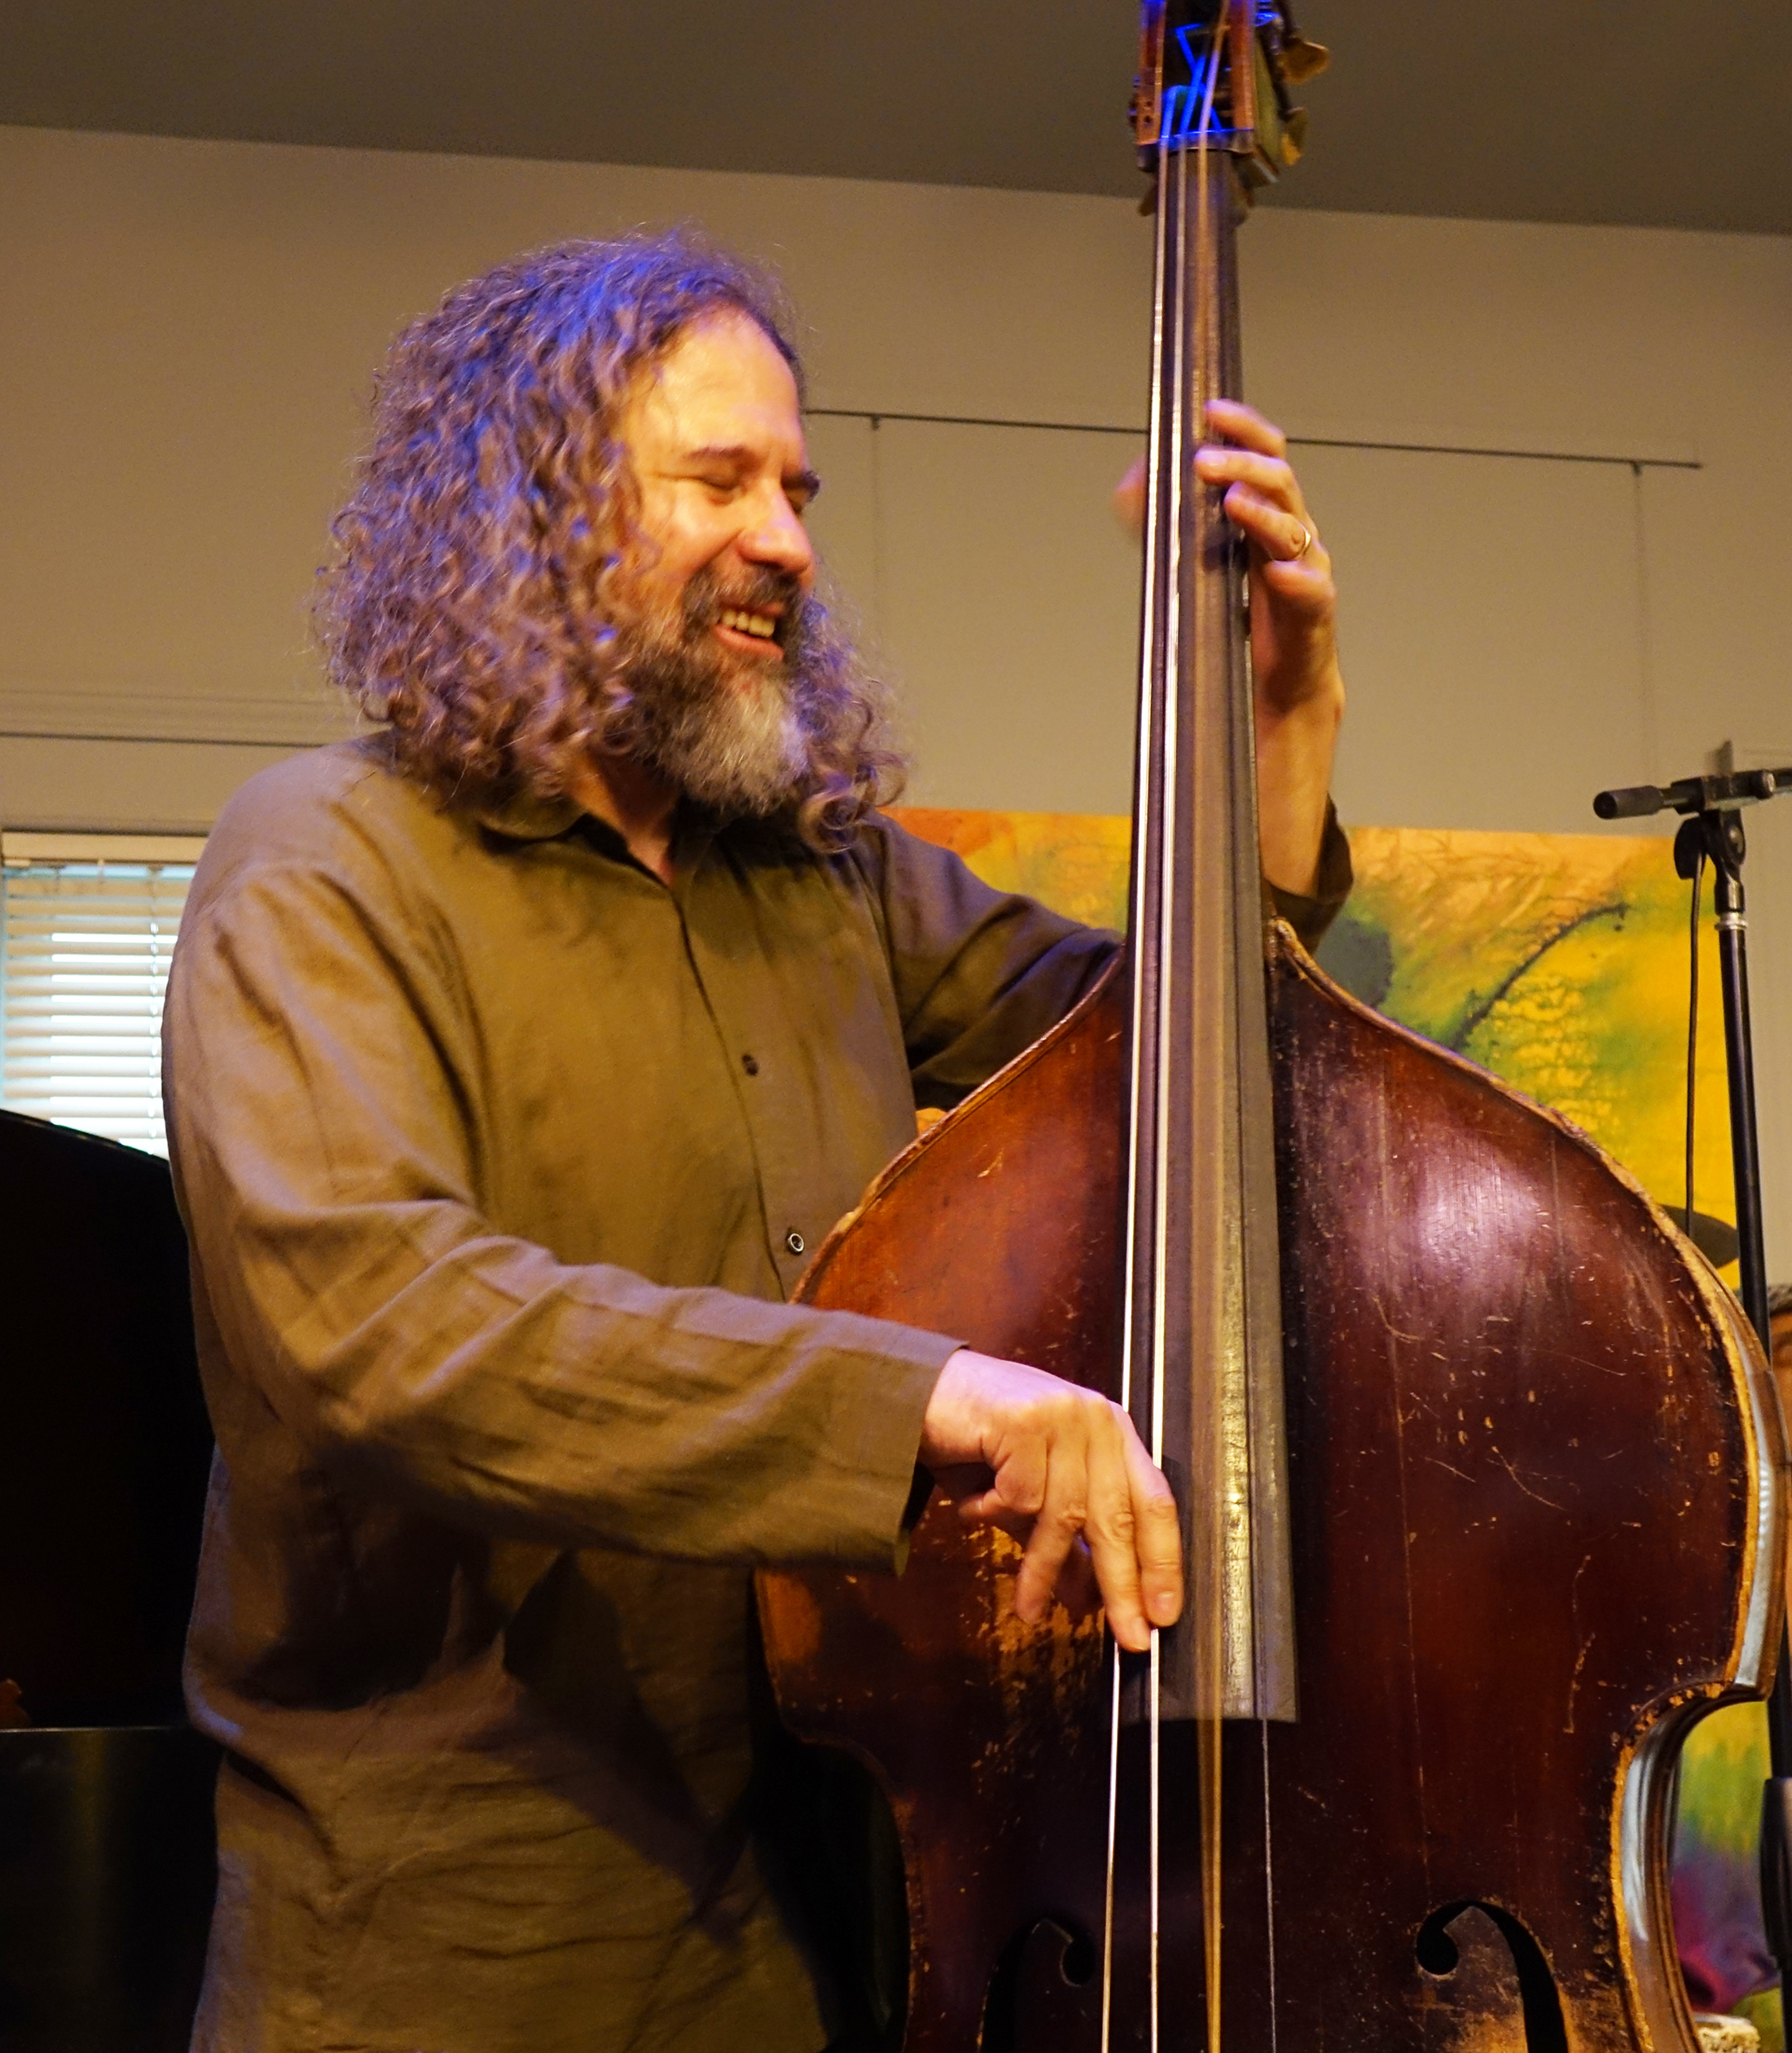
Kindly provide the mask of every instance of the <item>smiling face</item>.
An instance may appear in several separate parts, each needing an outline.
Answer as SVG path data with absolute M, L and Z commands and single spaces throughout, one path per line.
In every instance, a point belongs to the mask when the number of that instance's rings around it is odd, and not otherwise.
M 796 382 L 781 354 L 758 325 L 744 315 L 730 313 L 709 316 L 688 328 L 654 372 L 643 379 L 619 423 L 640 496 L 639 529 L 648 549 L 636 582 L 643 612 L 683 611 L 697 638 L 725 658 L 724 675 L 739 688 L 750 688 L 770 665 L 781 665 L 799 609 L 815 581 L 815 556 L 802 517 L 819 484 L 808 464 Z
M 750 318 L 729 312 L 695 321 L 633 392 L 618 424 L 639 495 L 636 541 L 615 598 L 617 672 L 625 701 L 608 727 L 608 746 L 722 816 L 768 815 L 801 799 L 815 784 L 816 746 L 842 719 L 841 682 L 851 669 L 850 653 L 811 596 L 816 561 L 801 517 L 818 484 L 808 467 L 795 378 L 775 345 Z

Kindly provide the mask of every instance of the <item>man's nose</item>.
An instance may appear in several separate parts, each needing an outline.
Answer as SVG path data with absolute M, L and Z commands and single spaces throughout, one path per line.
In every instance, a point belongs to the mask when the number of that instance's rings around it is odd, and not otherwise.
M 758 517 L 740 539 L 740 552 L 749 561 L 775 568 L 798 578 L 806 586 L 812 579 L 815 561 L 813 545 L 803 522 L 781 490 L 778 490 L 757 512 Z

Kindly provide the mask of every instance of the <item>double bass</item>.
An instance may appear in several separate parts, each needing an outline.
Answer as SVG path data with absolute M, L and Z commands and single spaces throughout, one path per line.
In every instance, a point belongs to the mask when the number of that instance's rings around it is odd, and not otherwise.
M 909 1945 L 900 2042 L 911 2053 L 1421 2049 L 1431 2053 L 1692 2053 L 1698 2041 L 1674 1955 L 1665 1872 L 1675 1759 L 1689 1724 L 1720 1703 L 1763 1693 L 1781 1629 L 1783 1444 L 1777 1404 L 1741 1308 L 1637 1183 L 1564 1120 L 1346 996 L 1266 911 L 1258 868 L 1245 549 L 1192 465 L 1208 398 L 1242 396 L 1234 235 L 1252 186 L 1293 161 L 1302 134 L 1290 89 L 1323 59 L 1282 6 L 1252 0 L 1146 0 L 1133 126 L 1155 190 L 1153 358 L 1130 936 L 1125 956 L 1073 1013 L 896 1159 L 819 1251 L 802 1286 L 808 1302 L 889 1317 L 1070 1377 L 1123 1403 L 1177 1492 L 1189 1579 L 1185 1615 L 1141 1657 L 1118 1653 L 1098 1618 L 1022 1622 L 1011 1603 L 1012 1541 L 965 1530 L 938 1497 L 918 1521 L 903 1574 L 765 1572 L 758 1598 L 770 1678 L 788 1730 L 857 1759 L 885 1792 L 900 1846 Z

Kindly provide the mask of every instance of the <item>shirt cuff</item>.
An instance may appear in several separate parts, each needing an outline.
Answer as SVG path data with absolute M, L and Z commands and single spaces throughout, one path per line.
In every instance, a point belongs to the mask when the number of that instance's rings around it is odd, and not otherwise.
M 895 1548 L 894 1572 L 899 1576 L 906 1567 L 914 1532 L 925 1513 L 934 1489 L 934 1477 L 917 1459 L 909 1495 L 903 1513 Z
M 1270 882 L 1269 889 L 1276 916 L 1287 921 L 1309 953 L 1315 949 L 1347 899 L 1355 882 L 1350 841 L 1338 823 L 1334 804 L 1329 798 L 1315 890 L 1310 895 L 1287 892 Z
M 841 1553 L 888 1562 L 898 1573 L 907 1561 L 910 1533 L 928 1499 L 917 1462 L 925 1413 L 945 1362 L 965 1343 L 960 1339 L 845 1312 L 825 1314 L 838 1327 L 828 1338 L 844 1354 L 826 1432 L 834 1476 L 851 1502 L 841 1504 L 839 1528 L 852 1538 Z

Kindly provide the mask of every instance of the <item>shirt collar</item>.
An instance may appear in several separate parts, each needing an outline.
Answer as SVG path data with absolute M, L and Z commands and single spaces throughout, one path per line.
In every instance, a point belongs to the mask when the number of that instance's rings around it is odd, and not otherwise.
M 538 843 L 557 838 L 583 826 L 596 845 L 626 861 L 633 861 L 617 829 L 584 811 L 573 798 L 544 799 L 522 794 L 503 798 L 486 799 L 468 806 L 468 815 L 484 829 L 511 841 Z M 674 825 L 674 858 L 676 869 L 686 877 L 701 866 L 723 827 L 704 810 L 681 802 Z
M 499 799 L 490 799 L 472 804 L 468 810 L 480 825 L 507 839 L 533 842 L 546 841 L 567 833 L 583 816 L 583 809 L 572 798 L 543 799 L 522 794 Z

